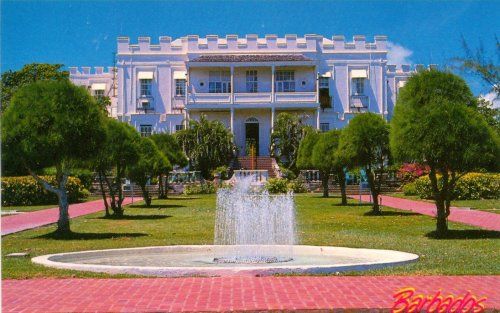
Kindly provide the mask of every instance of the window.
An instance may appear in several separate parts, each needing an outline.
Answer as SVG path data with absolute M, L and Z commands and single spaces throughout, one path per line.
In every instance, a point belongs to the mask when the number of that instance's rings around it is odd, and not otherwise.
M 105 90 L 96 90 L 92 91 L 94 92 L 94 97 L 97 99 L 103 98 L 104 96 L 104 94 Z
M 329 123 L 320 123 L 320 130 L 321 132 L 325 132 L 329 131 Z
M 140 125 L 140 133 L 141 137 L 147 137 L 151 136 L 152 132 L 152 125 Z
M 175 79 L 175 95 L 178 96 L 185 96 L 186 92 L 186 80 L 184 79 Z
M 230 72 L 220 71 L 210 71 L 209 74 L 209 93 L 230 93 L 231 91 Z
M 320 89 L 325 88 L 329 88 L 329 78 L 327 77 L 320 77 L 319 80 L 319 87 Z
M 246 71 L 246 92 L 250 93 L 254 93 L 258 92 L 258 82 L 257 71 L 255 70 L 249 70 L 251 71 Z
M 295 81 L 294 72 L 292 71 L 277 71 L 276 74 L 276 91 L 279 92 L 295 92 Z
M 152 93 L 151 94 L 152 84 L 152 79 L 140 79 L 140 96 L 143 97 L 150 97 Z
M 365 79 L 363 78 L 353 78 L 352 81 L 352 95 L 364 95 L 364 87 Z
M 178 131 L 180 131 L 184 129 L 184 125 L 182 124 L 178 124 L 180 125 L 175 125 L 175 129 L 176 133 Z

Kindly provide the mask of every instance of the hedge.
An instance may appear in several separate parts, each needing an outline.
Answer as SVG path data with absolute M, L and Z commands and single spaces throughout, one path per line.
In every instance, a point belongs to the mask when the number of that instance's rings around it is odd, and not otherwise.
M 204 194 L 212 194 L 216 192 L 216 188 L 214 184 L 210 182 L 206 182 L 199 184 L 195 184 L 185 185 L 184 188 L 183 192 L 185 195 Z
M 3 177 L 1 182 L 2 196 L 2 206 L 9 206 L 32 205 L 53 204 L 58 203 L 58 197 L 53 193 L 48 191 L 31 176 L 20 176 L 18 177 Z M 68 194 L 68 202 L 73 203 L 88 197 L 89 193 L 78 178 L 73 177 L 69 177 L 66 187 Z M 55 176 L 41 176 L 41 178 L 46 180 L 55 186 Z
M 500 198 L 500 174 L 494 173 L 468 173 L 458 180 L 452 194 L 452 199 L 463 200 L 492 199 L 496 199 Z M 423 199 L 430 199 L 433 197 L 429 176 L 422 176 L 414 181 L 403 186 L 403 191 L 405 195 L 416 195 Z

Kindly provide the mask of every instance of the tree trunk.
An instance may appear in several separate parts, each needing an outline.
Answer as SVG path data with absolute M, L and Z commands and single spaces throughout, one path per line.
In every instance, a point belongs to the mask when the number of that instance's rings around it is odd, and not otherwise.
M 379 193 L 375 185 L 375 181 L 374 174 L 371 168 L 367 168 L 367 175 L 368 181 L 370 188 L 373 203 L 372 208 L 372 213 L 378 215 L 382 214 L 381 213 L 381 212 L 378 200 Z
M 38 175 L 29 169 L 28 170 L 31 176 L 39 183 L 48 191 L 56 194 L 58 198 L 59 210 L 59 215 L 57 225 L 58 226 L 56 232 L 62 234 L 66 234 L 70 232 L 69 210 L 68 197 L 67 198 L 66 184 L 68 179 L 68 175 L 64 173 L 61 164 L 56 166 L 57 171 L 56 176 L 56 180 L 59 188 L 54 187 L 48 182 L 39 177 Z
M 164 191 L 164 199 L 168 199 L 169 183 L 168 181 L 169 177 L 167 173 L 165 180 Z
M 347 205 L 346 185 L 345 174 L 343 170 L 344 169 L 342 169 L 338 171 L 337 176 L 341 193 L 341 204 L 343 205 Z
M 163 175 L 161 174 L 159 174 L 159 182 L 158 199 L 164 199 L 166 198 L 165 193 L 163 181 Z
M 329 174 L 326 172 L 322 172 L 324 173 L 321 173 L 322 182 L 323 192 L 323 197 L 329 197 L 329 188 L 328 184 L 329 180 Z
M 145 200 L 146 207 L 150 207 L 151 206 L 151 202 L 152 200 L 148 190 L 147 189 L 146 185 L 141 185 L 141 189 L 143 194 L 144 202 Z
M 69 208 L 69 206 L 67 192 L 65 187 L 65 183 L 60 189 L 58 194 L 59 206 L 59 218 L 57 224 L 57 233 L 65 234 L 70 232 Z
M 101 193 L 105 207 L 105 217 L 109 217 L 110 216 L 109 209 L 109 205 L 107 201 L 107 198 L 106 193 L 104 187 L 104 182 L 103 175 L 102 171 L 98 171 L 99 184 L 100 186 Z M 104 174 L 105 176 L 105 173 Z
M 435 202 L 437 211 L 436 218 L 436 232 L 439 234 L 445 234 L 448 230 L 446 210 L 445 199 L 442 195 L 443 190 L 439 190 L 438 182 L 435 169 L 432 166 L 429 173 L 429 177 L 431 182 L 431 186 L 433 191 L 433 195 Z
M 122 178 L 123 178 L 125 174 L 121 168 L 118 165 L 117 170 L 116 184 L 118 195 L 117 206 L 117 210 L 121 212 L 121 215 L 123 215 L 123 211 L 122 204 L 124 200 L 123 192 L 122 187 Z M 133 193 L 133 189 L 132 187 L 132 191 Z

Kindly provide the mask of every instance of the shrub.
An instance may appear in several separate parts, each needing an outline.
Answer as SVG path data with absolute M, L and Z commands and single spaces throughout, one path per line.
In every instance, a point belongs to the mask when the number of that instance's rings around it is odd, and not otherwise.
M 414 196 L 418 195 L 417 187 L 415 182 L 411 182 L 404 185 L 403 184 L 402 190 L 404 194 L 404 195 L 409 196 Z
M 406 183 L 415 181 L 416 179 L 429 173 L 429 167 L 425 165 L 422 165 L 418 163 L 404 163 L 398 170 L 398 175 L 402 182 Z
M 303 182 L 300 180 L 296 179 L 291 181 L 287 184 L 287 187 L 289 191 L 293 191 L 295 193 L 303 193 L 307 192 L 307 189 Z
M 220 174 L 220 179 L 225 180 L 229 179 L 229 167 L 227 166 L 220 166 L 218 167 L 212 171 L 212 176 L 216 177 L 215 176 L 216 174 Z
M 290 180 L 295 179 L 297 175 L 291 170 L 283 167 L 280 168 L 282 176 L 284 179 L 288 179 Z
M 452 192 L 452 199 L 465 200 L 490 199 L 495 199 L 500 198 L 500 174 L 484 173 L 469 173 L 460 178 L 457 182 L 455 188 Z M 415 194 L 424 199 L 431 199 L 433 196 L 429 176 L 422 176 L 414 181 L 413 183 L 406 184 L 403 188 L 404 195 L 412 195 L 409 192 L 415 191 Z M 438 178 L 438 183 L 441 183 L 440 176 Z
M 30 176 L 22 176 L 18 177 L 4 177 L 1 184 L 2 190 L 2 205 L 7 206 L 52 204 L 58 203 L 57 196 L 53 193 L 46 191 L 42 185 L 36 182 L 34 178 Z M 68 201 L 71 203 L 77 202 L 88 197 L 89 193 L 78 178 L 73 177 L 69 177 L 66 188 L 68 195 Z M 54 176 L 41 176 L 41 178 L 46 180 L 50 183 L 56 185 L 56 180 Z
M 87 169 L 80 169 L 76 168 L 71 170 L 69 175 L 78 178 L 83 186 L 85 188 L 90 190 L 92 186 L 92 184 L 94 180 L 94 176 L 93 172 Z M 54 167 L 50 167 L 44 169 L 42 174 L 46 176 L 55 176 L 56 174 L 56 168 Z
M 185 185 L 183 193 L 186 195 L 203 194 L 212 194 L 216 192 L 216 189 L 213 183 L 209 182 L 205 182 L 200 184 Z
M 286 193 L 288 190 L 288 180 L 281 178 L 270 178 L 266 183 L 265 187 L 268 191 L 270 193 Z
M 454 195 L 456 199 L 464 200 L 483 199 L 496 199 L 500 198 L 500 174 L 482 173 L 468 173 L 462 177 L 458 180 L 455 188 Z

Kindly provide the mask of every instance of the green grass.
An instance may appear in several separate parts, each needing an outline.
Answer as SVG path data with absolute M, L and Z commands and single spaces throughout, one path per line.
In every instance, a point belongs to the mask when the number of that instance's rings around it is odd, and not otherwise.
M 450 205 L 454 207 L 458 207 L 469 208 L 475 210 L 480 210 L 493 213 L 500 213 L 500 199 L 483 199 L 479 200 L 453 200 Z M 389 195 L 391 196 L 420 201 L 433 202 L 433 200 L 423 199 L 417 196 L 407 196 L 402 193 L 393 193 Z
M 436 226 L 433 218 L 387 208 L 382 209 L 384 213 L 381 217 L 364 215 L 370 210 L 370 205 L 358 204 L 356 200 L 350 200 L 349 206 L 339 206 L 340 198 L 322 198 L 318 195 L 296 195 L 299 243 L 310 245 L 327 245 L 401 250 L 418 254 L 421 258 L 418 262 L 404 266 L 359 273 L 348 273 L 355 275 L 376 274 L 400 275 L 455 274 L 500 274 L 500 233 L 481 230 L 461 224 L 450 223 L 451 233 L 447 239 L 433 239 L 432 232 Z M 56 238 L 51 234 L 56 227 L 49 226 L 2 237 L 2 266 L 3 278 L 60 277 L 111 277 L 107 274 L 91 273 L 53 269 L 32 264 L 29 258 L 5 258 L 7 253 L 29 251 L 30 257 L 52 253 L 98 249 L 164 245 L 197 244 L 211 244 L 213 240 L 215 198 L 212 194 L 187 197 L 177 197 L 166 200 L 154 200 L 154 208 L 145 208 L 137 204 L 127 207 L 126 211 L 127 217 L 119 220 L 102 218 L 102 212 L 73 219 L 71 226 L 74 234 L 65 238 Z
M 54 204 L 39 205 L 27 206 L 2 206 L 2 211 L 10 211 L 27 212 L 31 212 L 46 209 L 53 208 L 58 206 L 58 202 Z M 80 202 L 82 202 L 95 201 L 93 200 L 103 199 L 99 196 L 89 196 L 89 197 Z

